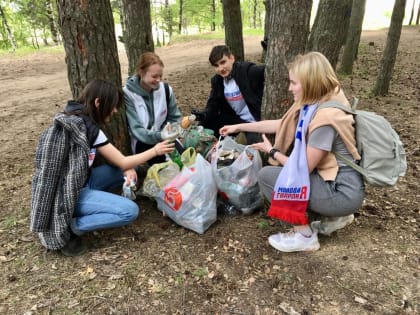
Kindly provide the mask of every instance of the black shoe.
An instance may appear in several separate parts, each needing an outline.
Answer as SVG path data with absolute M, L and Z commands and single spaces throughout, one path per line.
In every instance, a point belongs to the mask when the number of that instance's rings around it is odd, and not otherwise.
M 67 244 L 62 248 L 61 249 L 61 253 L 66 256 L 71 257 L 78 256 L 83 254 L 87 251 L 87 247 L 80 236 L 74 235 L 76 234 L 71 233 L 71 236 Z

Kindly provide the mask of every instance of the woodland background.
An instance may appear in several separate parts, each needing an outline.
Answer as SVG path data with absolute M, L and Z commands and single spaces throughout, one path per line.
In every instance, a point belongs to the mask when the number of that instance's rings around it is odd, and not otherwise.
M 28 228 L 29 204 L 34 151 L 40 134 L 51 122 L 53 117 L 87 80 L 108 73 L 114 81 L 120 78 L 122 85 L 130 70 L 130 51 L 137 53 L 126 38 L 123 45 L 116 37 L 114 26 L 120 12 L 107 1 L 57 2 L 52 3 L 59 31 L 59 46 L 53 46 L 52 35 L 45 35 L 50 46 L 45 48 L 40 40 L 40 50 L 25 52 L 18 40 L 14 53 L 2 23 L 6 52 L 0 52 L 0 304 L 0 314 L 343 314 L 417 314 L 419 310 L 419 196 L 420 128 L 418 124 L 420 106 L 419 75 L 420 37 L 417 2 L 395 1 L 398 10 L 391 10 L 389 28 L 361 32 L 350 75 L 341 71 L 348 35 L 343 35 L 342 41 L 325 39 L 314 41 L 331 59 L 337 55 L 336 67 L 347 95 L 361 97 L 360 107 L 385 115 L 399 133 L 407 151 L 409 168 L 405 177 L 389 189 L 368 188 L 365 202 L 352 225 L 330 237 L 321 237 L 321 249 L 314 253 L 283 254 L 276 251 L 267 244 L 267 236 L 287 227 L 266 217 L 264 209 L 250 216 L 222 216 L 203 236 L 184 229 L 160 215 L 153 201 L 141 198 L 137 201 L 142 211 L 136 223 L 124 228 L 97 232 L 87 235 L 91 250 L 84 256 L 71 259 L 44 250 Z M 264 30 L 250 31 L 244 13 L 242 23 L 244 59 L 266 63 L 270 71 L 265 99 L 265 117 L 275 116 L 288 107 L 287 96 L 275 95 L 285 83 L 273 77 L 292 55 L 291 51 L 303 51 L 316 32 L 337 38 L 338 27 L 315 22 L 318 12 L 306 1 L 267 1 L 269 15 L 264 10 Z M 203 107 L 209 92 L 212 70 L 206 59 L 212 46 L 226 42 L 229 37 L 225 32 L 230 17 L 222 17 L 224 29 L 218 21 L 214 32 L 200 24 L 205 32 L 191 40 L 174 36 L 160 48 L 153 36 L 153 48 L 165 62 L 165 79 L 172 85 L 183 113 L 188 114 L 191 108 Z M 344 1 L 319 1 L 319 8 L 328 8 L 330 16 L 349 17 L 333 5 Z M 378 80 L 390 66 L 389 84 L 386 93 L 375 91 Z M 16 13 L 10 7 L 35 1 L 0 1 L 9 18 Z M 269 39 L 268 51 L 263 52 L 260 44 L 265 32 Z M 296 47 L 291 47 L 293 34 L 305 39 Z M 303 24 L 292 23 L 286 18 L 276 21 L 284 12 Z M 223 6 L 236 1 L 217 1 L 218 12 L 223 14 Z M 96 64 L 93 60 L 109 60 L 103 54 L 105 48 L 111 61 L 106 64 Z M 401 12 L 408 12 L 412 13 L 411 27 Z M 71 64 L 80 70 L 77 74 L 68 69 Z M 253 2 L 241 1 L 241 13 L 245 11 L 244 4 Z M 292 25 L 309 34 L 304 37 Z M 154 6 L 150 6 L 150 22 L 153 16 Z M 127 1 L 131 5 L 149 2 Z M 383 58 L 388 51 L 392 59 Z M 141 36 L 135 42 L 143 43 Z M 295 14 L 303 14 L 298 20 Z

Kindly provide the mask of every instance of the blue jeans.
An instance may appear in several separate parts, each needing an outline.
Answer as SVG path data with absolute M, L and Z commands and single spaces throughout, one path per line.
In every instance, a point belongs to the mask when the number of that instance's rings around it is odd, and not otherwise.
M 132 201 L 119 195 L 104 191 L 121 187 L 124 181 L 122 171 L 109 165 L 102 165 L 91 169 L 91 174 L 86 185 L 81 192 L 75 208 L 71 225 L 71 229 L 75 234 L 80 235 L 86 232 L 101 229 L 119 227 L 131 223 L 137 218 L 139 211 L 138 205 Z

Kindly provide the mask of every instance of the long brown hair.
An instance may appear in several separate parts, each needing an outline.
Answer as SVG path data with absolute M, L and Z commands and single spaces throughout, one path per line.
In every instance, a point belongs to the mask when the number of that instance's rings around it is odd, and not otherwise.
M 113 83 L 105 80 L 99 79 L 95 79 L 86 85 L 77 101 L 77 102 L 85 106 L 83 112 L 91 117 L 96 123 L 100 125 L 104 124 L 107 118 L 111 116 L 115 108 L 120 109 L 123 99 L 123 94 L 121 90 L 116 87 Z M 99 101 L 99 105 L 97 108 L 95 105 L 95 101 L 98 97 Z

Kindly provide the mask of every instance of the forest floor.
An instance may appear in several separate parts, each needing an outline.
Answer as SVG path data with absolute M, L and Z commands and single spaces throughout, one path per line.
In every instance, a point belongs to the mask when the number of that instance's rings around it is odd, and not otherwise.
M 382 97 L 372 97 L 369 92 L 374 85 L 387 34 L 386 30 L 363 32 L 359 54 L 353 75 L 342 79 L 344 89 L 349 97 L 360 96 L 360 108 L 376 111 L 385 116 L 399 133 L 405 146 L 408 158 L 408 172 L 395 186 L 390 188 L 367 188 L 366 199 L 353 224 L 329 237 L 320 237 L 321 249 L 315 252 L 303 253 L 280 253 L 268 245 L 267 237 L 285 228 L 280 222 L 267 218 L 264 209 L 248 216 L 220 216 L 215 224 L 202 235 L 184 229 L 161 215 L 153 201 L 141 197 L 138 202 L 142 210 L 135 224 L 122 228 L 96 232 L 86 236 L 91 250 L 81 257 L 69 258 L 42 248 L 37 238 L 29 232 L 29 209 L 34 153 L 40 133 L 50 124 L 55 113 L 63 109 L 63 105 L 70 95 L 63 52 L 40 52 L 20 57 L 2 54 L 0 61 L 0 314 L 287 314 L 420 314 L 419 228 L 420 119 L 420 28 L 404 26 L 389 95 Z M 188 114 L 191 108 L 203 108 L 210 89 L 209 81 L 213 71 L 206 60 L 211 47 L 222 41 L 210 40 L 176 44 L 156 49 L 166 65 L 165 76 L 173 87 L 183 113 Z M 259 37 L 246 37 L 245 44 L 246 59 L 258 61 L 261 50 Z M 120 55 L 123 72 L 127 70 L 127 61 L 122 49 Z

